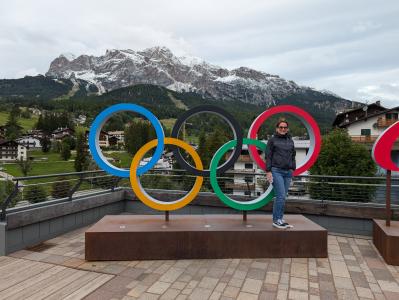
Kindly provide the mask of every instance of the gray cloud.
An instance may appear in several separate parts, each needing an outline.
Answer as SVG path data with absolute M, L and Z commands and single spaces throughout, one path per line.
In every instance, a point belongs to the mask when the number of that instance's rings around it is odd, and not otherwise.
M 157 45 L 167 46 L 177 54 L 189 53 L 221 66 L 230 68 L 247 66 L 270 73 L 276 74 L 299 83 L 321 89 L 328 89 L 346 98 L 364 101 L 381 99 L 386 106 L 399 105 L 399 60 L 397 56 L 399 52 L 399 3 L 394 0 L 380 2 L 371 0 L 333 1 L 306 0 L 266 1 L 261 0 L 243 1 L 211 0 L 195 1 L 160 0 L 138 1 L 75 1 L 52 1 L 48 0 L 24 1 L 0 2 L 0 78 L 14 78 L 46 72 L 51 61 L 61 53 L 70 52 L 76 55 L 85 54 L 101 55 L 109 48 L 138 50 Z

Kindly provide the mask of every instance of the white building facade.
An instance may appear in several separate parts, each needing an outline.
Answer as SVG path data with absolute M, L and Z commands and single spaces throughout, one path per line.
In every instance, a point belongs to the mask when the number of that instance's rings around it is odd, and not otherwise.
M 117 138 L 118 140 L 118 144 L 124 144 L 125 142 L 125 136 L 124 131 L 109 131 L 108 133 L 110 137 L 113 136 Z
M 377 139 L 387 128 L 395 123 L 399 121 L 399 107 L 388 109 L 381 106 L 379 102 L 376 102 L 365 107 L 345 112 L 337 115 L 334 125 L 340 128 L 345 128 L 353 141 L 365 145 L 370 151 L 370 155 L 374 143 Z M 399 166 L 399 141 L 395 142 L 391 153 L 392 159 Z M 386 171 L 379 169 L 378 173 L 382 175 Z M 399 176 L 399 172 L 392 172 L 392 175 Z
M 42 147 L 39 138 L 31 136 L 26 136 L 16 139 L 16 142 L 24 146 L 28 149 L 41 149 Z
M 16 160 L 27 160 L 27 149 L 25 146 L 21 145 L 14 141 L 10 141 L 0 140 L 0 161 L 5 162 L 13 162 Z

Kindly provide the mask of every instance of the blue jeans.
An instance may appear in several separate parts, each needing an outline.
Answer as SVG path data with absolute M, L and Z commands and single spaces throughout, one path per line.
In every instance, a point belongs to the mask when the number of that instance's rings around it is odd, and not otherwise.
M 292 170 L 286 170 L 278 168 L 272 167 L 271 170 L 273 178 L 273 186 L 275 193 L 275 199 L 273 205 L 273 222 L 283 219 L 286 198 L 292 177 Z

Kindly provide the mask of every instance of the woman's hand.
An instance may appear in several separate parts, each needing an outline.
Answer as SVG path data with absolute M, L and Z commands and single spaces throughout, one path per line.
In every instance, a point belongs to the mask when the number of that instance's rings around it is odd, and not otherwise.
M 273 182 L 273 177 L 271 172 L 267 172 L 266 174 L 266 178 L 269 183 L 272 184 Z

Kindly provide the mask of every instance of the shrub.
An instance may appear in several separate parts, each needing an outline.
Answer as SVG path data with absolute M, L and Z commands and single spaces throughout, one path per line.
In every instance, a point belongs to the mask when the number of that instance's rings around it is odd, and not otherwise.
M 65 198 L 69 196 L 69 192 L 71 189 L 71 185 L 69 181 L 66 181 L 61 178 L 62 179 L 58 179 L 58 181 L 54 182 L 52 186 L 52 190 L 51 195 L 52 197 L 57 199 L 61 198 Z
M 24 199 L 30 202 L 31 203 L 36 203 L 43 202 L 47 200 L 47 194 L 45 190 L 42 186 L 38 186 L 32 185 L 34 186 L 29 186 L 25 187 L 23 191 Z

